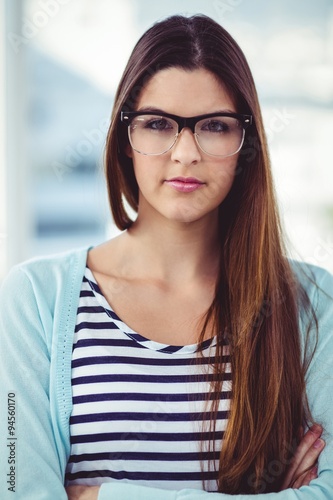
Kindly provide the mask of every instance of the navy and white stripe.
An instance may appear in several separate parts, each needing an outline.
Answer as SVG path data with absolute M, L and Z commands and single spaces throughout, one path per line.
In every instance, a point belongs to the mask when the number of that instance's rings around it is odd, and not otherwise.
M 209 389 L 209 381 L 214 379 L 210 364 L 214 356 L 216 345 L 216 338 L 205 341 L 202 359 L 197 353 L 198 345 L 169 346 L 146 339 L 125 325 L 112 309 L 101 292 L 91 272 L 87 267 L 81 290 L 73 349 L 72 368 L 73 409 L 70 421 L 71 453 L 66 472 L 66 483 L 98 485 L 106 481 L 119 480 L 168 489 L 192 488 L 203 489 L 201 463 L 204 463 L 204 477 L 207 489 L 213 491 L 217 489 L 214 462 L 218 468 L 218 451 L 215 456 L 206 452 L 207 446 L 199 447 L 202 437 L 207 442 L 210 437 L 209 416 L 205 410 Z M 220 449 L 227 421 L 230 404 L 231 378 L 228 348 L 225 344 L 224 349 L 227 372 L 220 397 L 215 438 L 216 450 Z M 213 464 L 208 470 L 208 461 Z

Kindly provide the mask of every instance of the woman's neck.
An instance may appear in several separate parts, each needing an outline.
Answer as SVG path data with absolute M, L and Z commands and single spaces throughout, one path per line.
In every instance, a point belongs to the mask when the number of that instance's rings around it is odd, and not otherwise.
M 139 216 L 127 233 L 128 243 L 135 253 L 133 257 L 139 264 L 145 276 L 149 275 L 170 284 L 174 284 L 202 280 L 215 279 L 218 271 L 219 255 L 218 227 L 217 214 L 194 222 L 188 223 L 166 220 L 162 221 L 154 219 L 145 220 Z

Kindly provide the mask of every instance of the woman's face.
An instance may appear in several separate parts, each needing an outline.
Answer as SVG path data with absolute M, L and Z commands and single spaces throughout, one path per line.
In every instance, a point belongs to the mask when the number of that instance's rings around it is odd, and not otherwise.
M 129 145 L 127 153 L 132 159 L 136 178 L 139 188 L 139 217 L 156 216 L 179 222 L 193 222 L 204 218 L 208 222 L 216 218 L 219 206 L 226 197 L 232 186 L 236 169 L 238 154 L 224 158 L 209 155 L 199 148 L 190 129 L 185 127 L 180 134 L 174 146 L 166 153 L 156 156 L 146 156 L 134 150 Z M 237 112 L 234 103 L 226 89 L 213 74 L 203 68 L 189 71 L 174 67 L 160 71 L 150 79 L 142 91 L 137 102 L 136 111 L 158 110 L 184 117 L 188 117 L 217 112 Z

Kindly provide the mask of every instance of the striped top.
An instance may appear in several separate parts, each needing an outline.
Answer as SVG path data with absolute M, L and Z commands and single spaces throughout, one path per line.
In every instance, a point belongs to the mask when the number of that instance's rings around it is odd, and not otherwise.
M 99 485 L 104 482 L 118 480 L 168 489 L 193 488 L 202 490 L 204 478 L 206 491 L 217 491 L 218 451 L 221 447 L 230 405 L 231 376 L 227 344 L 223 347 L 227 368 L 218 410 L 215 440 L 217 452 L 214 456 L 206 450 L 209 436 L 209 414 L 205 411 L 210 382 L 214 378 L 210 365 L 214 357 L 216 346 L 216 338 L 204 341 L 202 355 L 197 353 L 199 345 L 171 346 L 152 341 L 140 335 L 124 324 L 107 302 L 90 271 L 87 267 L 81 289 L 74 340 L 72 360 L 72 376 L 73 408 L 70 420 L 71 453 L 66 472 L 66 485 L 73 484 Z M 203 436 L 204 446 L 199 443 Z

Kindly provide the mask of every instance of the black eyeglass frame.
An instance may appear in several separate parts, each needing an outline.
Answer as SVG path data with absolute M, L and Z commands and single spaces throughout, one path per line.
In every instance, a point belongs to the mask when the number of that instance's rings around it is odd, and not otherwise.
M 211 156 L 223 158 L 232 156 L 240 151 L 243 146 L 246 128 L 252 124 L 252 115 L 246 115 L 237 113 L 219 112 L 200 115 L 189 117 L 182 117 L 161 111 L 146 111 L 143 110 L 139 111 L 121 111 L 120 119 L 123 124 L 127 125 L 129 142 L 134 150 L 141 154 L 149 156 L 158 156 L 167 153 L 175 144 L 182 130 L 186 127 L 190 129 L 194 136 L 198 147 L 205 153 Z M 232 153 L 225 155 L 216 155 L 208 152 L 202 147 L 199 140 L 199 136 L 195 131 L 195 126 L 199 121 L 210 118 L 219 117 L 229 117 L 237 119 L 242 124 L 242 139 L 238 149 Z M 157 153 L 148 153 L 138 150 L 132 143 L 130 128 L 131 123 L 134 118 L 138 116 L 148 116 L 155 116 L 161 118 L 169 118 L 175 121 L 178 126 L 178 131 L 174 138 L 173 143 L 164 151 Z
M 195 126 L 199 121 L 207 118 L 220 117 L 228 117 L 235 118 L 240 121 L 244 130 L 252 124 L 253 117 L 250 115 L 236 113 L 220 112 L 199 115 L 191 117 L 183 117 L 176 115 L 160 111 L 146 111 L 121 111 L 120 117 L 121 121 L 129 126 L 134 118 L 141 115 L 155 116 L 169 118 L 174 120 L 178 125 L 178 134 L 181 132 L 183 128 L 188 127 L 195 135 Z

